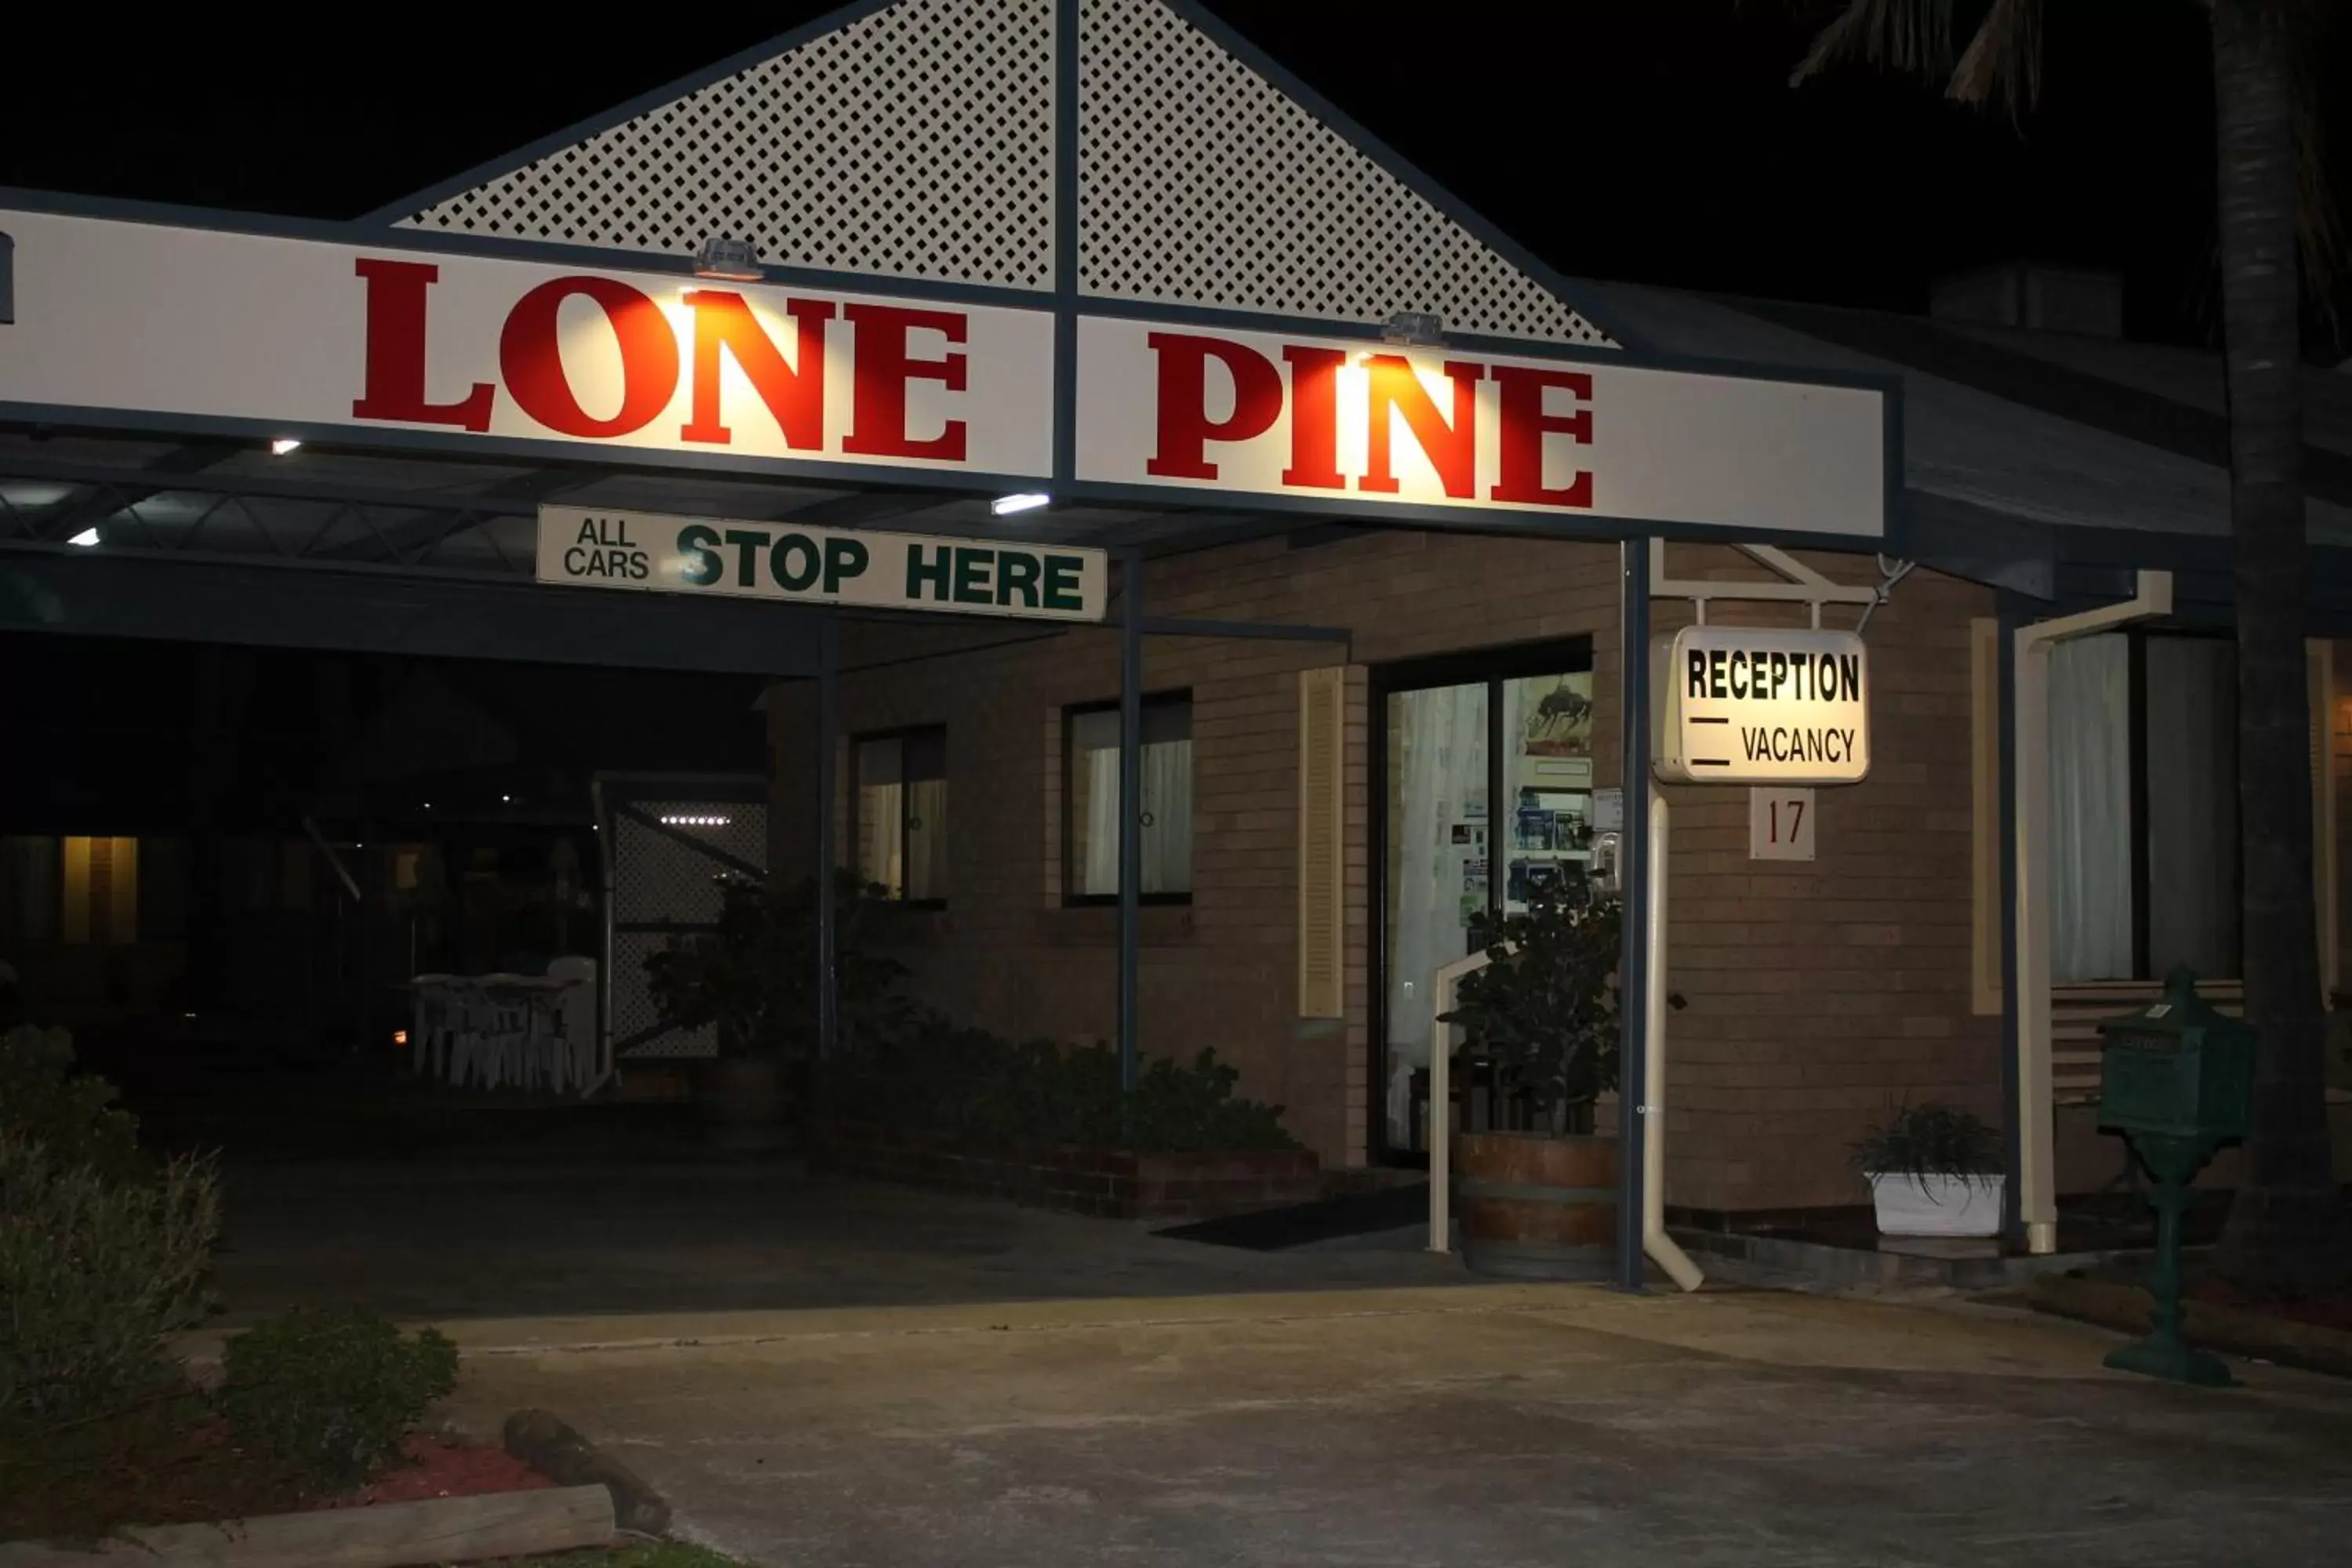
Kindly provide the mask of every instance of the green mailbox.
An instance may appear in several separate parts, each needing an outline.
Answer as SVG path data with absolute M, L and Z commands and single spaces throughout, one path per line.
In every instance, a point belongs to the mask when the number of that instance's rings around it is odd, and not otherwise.
M 2235 1381 L 2219 1360 L 2189 1345 L 2182 1334 L 2181 1223 L 2194 1177 L 2222 1143 L 2243 1139 L 2249 1131 L 2259 1037 L 2251 1027 L 2221 1013 L 2197 994 L 2194 974 L 2184 965 L 2168 975 L 2161 999 L 2131 1014 L 2102 1023 L 2101 1127 L 2122 1134 L 2152 1179 L 2150 1201 L 2158 1215 L 2157 1249 L 2149 1279 L 2152 1332 L 2106 1356 L 2107 1365 L 2192 1384 L 2224 1386 Z
M 2194 973 L 2181 966 L 2168 976 L 2162 999 L 2133 1013 L 2102 1023 L 2101 1127 L 2119 1131 L 2214 1142 L 2242 1139 L 2248 1133 L 2256 1045 L 2255 1033 L 2241 1021 L 2224 1016 L 2197 994 Z

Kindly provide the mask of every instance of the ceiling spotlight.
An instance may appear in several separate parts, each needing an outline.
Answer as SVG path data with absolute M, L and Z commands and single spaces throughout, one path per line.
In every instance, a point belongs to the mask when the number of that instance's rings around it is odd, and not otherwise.
M 68 542 L 72 545 L 85 547 L 97 546 L 100 542 L 100 531 L 93 526 L 86 529 L 70 537 Z
M 1024 492 L 1005 495 L 995 499 L 992 503 L 992 512 L 998 517 L 1009 516 L 1050 506 L 1052 500 L 1050 494 L 1039 492 Z
M 290 453 L 301 447 L 301 439 L 290 437 L 281 437 L 271 440 L 270 450 L 273 456 L 282 457 Z
M 740 281 L 760 281 L 764 276 L 755 247 L 751 242 L 738 238 L 719 237 L 707 239 L 694 255 L 695 275 L 700 278 Z

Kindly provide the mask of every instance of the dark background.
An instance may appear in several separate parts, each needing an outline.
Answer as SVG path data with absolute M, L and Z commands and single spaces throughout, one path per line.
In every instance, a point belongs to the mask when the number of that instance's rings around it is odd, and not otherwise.
M 2213 338 L 2211 106 L 2205 16 L 2194 0 L 2049 0 L 2044 100 L 2024 123 L 1943 103 L 1936 88 L 1850 71 L 1796 90 L 1786 82 L 1823 6 L 1748 0 L 1212 0 L 1211 6 L 1381 138 L 1565 271 L 1728 292 L 1916 310 L 1937 273 L 2016 257 L 2105 267 L 2124 274 L 2131 335 L 2194 342 Z M 780 3 L 626 15 L 598 7 L 108 10 L 14 19 L 0 110 L 0 183 L 327 217 L 354 216 L 826 12 L 829 4 Z M 2340 17 L 2315 61 L 2340 192 L 2352 188 L 2352 27 Z M 2315 310 L 2309 335 L 2316 359 L 2352 352 L 2352 334 Z M 1982 10 L 1981 0 L 1957 0 L 1959 30 Z

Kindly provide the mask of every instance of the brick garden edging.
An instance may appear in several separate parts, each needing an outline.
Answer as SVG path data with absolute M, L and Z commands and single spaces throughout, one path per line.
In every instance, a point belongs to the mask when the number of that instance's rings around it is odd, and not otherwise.
M 1179 1222 L 1314 1201 L 1320 1195 L 1318 1163 L 1314 1153 L 1302 1150 L 1154 1154 L 1070 1148 L 1024 1150 L 970 1145 L 947 1135 L 838 1121 L 816 1130 L 813 1155 L 818 1167 L 838 1174 L 1013 1200 L 1017 1203 L 1099 1217 Z

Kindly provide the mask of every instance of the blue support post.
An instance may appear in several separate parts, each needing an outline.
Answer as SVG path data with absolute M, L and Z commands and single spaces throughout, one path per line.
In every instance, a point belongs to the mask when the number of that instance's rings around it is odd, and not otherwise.
M 2020 1098 L 2018 960 L 2016 946 L 2016 858 L 2013 848 L 2017 830 L 2015 688 L 2016 632 L 2026 617 L 2006 594 L 2000 604 L 1996 627 L 1998 645 L 1999 817 L 2002 1028 L 2003 1237 L 2009 1247 L 2022 1252 L 2026 1236 L 2021 1208 L 2022 1146 Z
M 1119 785 L 1118 1039 L 1121 1088 L 1131 1090 L 1137 1081 L 1141 849 L 1141 705 L 1143 676 L 1143 561 L 1140 552 L 1129 551 L 1123 558 L 1122 584 Z
M 1622 812 L 1620 860 L 1622 870 L 1622 913 L 1618 1262 L 1617 1287 L 1636 1293 L 1643 1289 L 1644 1143 L 1646 1137 L 1646 913 L 1652 868 L 1648 863 L 1650 773 L 1650 587 L 1648 540 L 1634 537 L 1621 542 L 1621 700 Z
M 840 631 L 836 615 L 825 613 L 819 634 L 816 731 L 816 823 L 817 1016 L 816 1054 L 821 1057 L 832 1054 L 837 1038 L 835 839 L 837 753 L 841 724 L 839 684 Z

